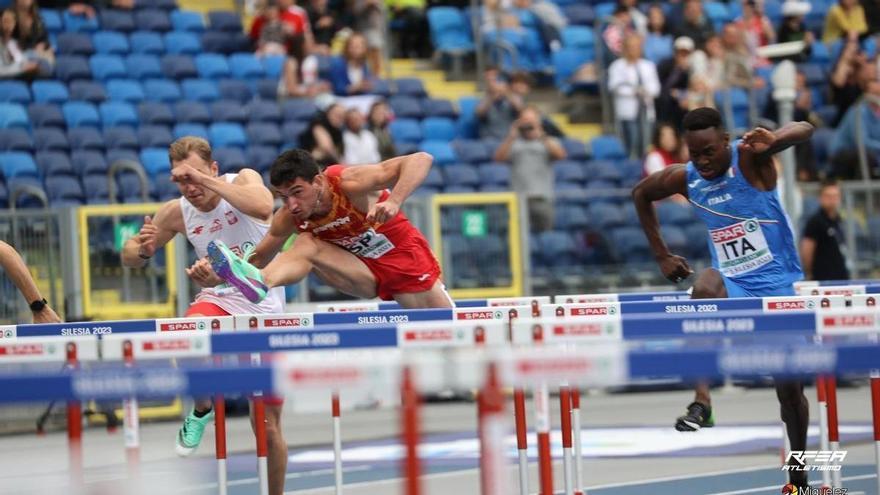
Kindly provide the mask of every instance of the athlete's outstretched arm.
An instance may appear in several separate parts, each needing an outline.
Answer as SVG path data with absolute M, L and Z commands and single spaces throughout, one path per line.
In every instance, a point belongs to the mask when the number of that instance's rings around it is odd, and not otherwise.
M 185 183 L 190 182 L 202 186 L 215 192 L 237 209 L 248 216 L 264 221 L 269 221 L 274 207 L 272 194 L 264 184 L 262 178 L 256 171 L 249 169 L 242 169 L 232 183 L 227 182 L 224 177 L 208 175 L 186 164 L 179 164 L 171 170 L 172 181 Z
M 668 198 L 676 194 L 687 196 L 687 173 L 684 165 L 675 165 L 650 175 L 637 184 L 632 191 L 632 197 L 641 224 L 656 259 L 664 276 L 675 283 L 687 278 L 693 272 L 684 258 L 671 253 L 661 234 L 659 221 L 652 202 Z
M 296 233 L 296 222 L 294 218 L 287 208 L 283 207 L 277 210 L 274 214 L 269 231 L 257 246 L 249 260 L 251 264 L 259 268 L 265 267 L 279 251 L 290 236 Z
M 763 128 L 756 128 L 743 135 L 741 150 L 755 155 L 757 164 L 769 163 L 769 157 L 790 147 L 809 140 L 812 136 L 814 128 L 809 122 L 800 121 L 789 123 L 775 131 L 771 131 Z
M 342 174 L 342 187 L 345 192 L 356 194 L 367 193 L 388 188 L 392 189 L 388 199 L 373 206 L 367 216 L 367 221 L 383 223 L 394 217 L 403 203 L 421 184 L 428 174 L 433 162 L 433 158 L 430 154 L 423 152 L 417 152 L 406 156 L 393 158 L 374 165 L 365 165 L 346 168 Z
M 8 277 L 19 290 L 28 303 L 42 300 L 43 298 L 24 261 L 18 253 L 9 245 L 0 240 L 0 267 L 2 267 Z M 44 306 L 43 309 L 33 314 L 33 319 L 35 323 L 55 323 L 60 322 L 60 319 L 54 311 L 48 306 Z
M 310 234 L 303 234 L 298 236 L 290 248 L 277 256 L 267 265 L 261 271 L 265 283 L 271 288 L 298 283 L 308 275 L 312 269 L 312 260 L 317 253 L 317 244 Z
M 182 214 L 178 200 L 171 200 L 162 205 L 154 217 L 146 216 L 142 227 L 139 233 L 126 241 L 121 254 L 122 265 L 130 267 L 140 267 L 146 264 L 147 260 L 153 256 L 157 250 L 162 248 L 166 244 L 179 232 L 184 231 Z

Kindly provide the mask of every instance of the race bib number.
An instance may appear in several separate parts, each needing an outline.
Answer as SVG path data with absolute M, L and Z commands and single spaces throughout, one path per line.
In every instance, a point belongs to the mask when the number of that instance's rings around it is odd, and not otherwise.
M 377 232 L 371 228 L 358 237 L 353 239 L 345 248 L 351 253 L 361 257 L 374 259 L 379 258 L 392 250 L 396 246 L 383 234 Z
M 726 277 L 735 277 L 755 270 L 773 261 L 773 256 L 769 249 L 759 222 L 754 218 L 719 229 L 711 230 L 710 235 L 717 257 L 720 272 Z

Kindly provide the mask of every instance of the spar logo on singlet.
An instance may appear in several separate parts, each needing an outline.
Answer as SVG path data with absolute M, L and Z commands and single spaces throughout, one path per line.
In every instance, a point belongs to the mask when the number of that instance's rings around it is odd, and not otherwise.
M 719 270 L 724 276 L 735 277 L 753 271 L 771 262 L 773 258 L 759 223 L 756 219 L 749 219 L 723 228 L 710 230 L 710 235 L 717 257 Z

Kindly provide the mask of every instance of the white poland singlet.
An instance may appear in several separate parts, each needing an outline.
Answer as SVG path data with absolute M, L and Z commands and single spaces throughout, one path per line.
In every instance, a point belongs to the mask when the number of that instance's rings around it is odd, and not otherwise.
M 182 196 L 180 202 L 187 238 L 194 248 L 199 259 L 207 256 L 207 245 L 213 240 L 221 240 L 239 256 L 248 247 L 255 247 L 263 238 L 269 230 L 269 224 L 260 221 L 241 212 L 222 198 L 219 203 L 212 211 L 204 212 L 199 210 Z M 195 297 L 195 302 L 206 302 L 215 304 L 230 314 L 256 314 L 271 313 L 276 314 L 283 313 L 284 287 L 272 288 L 262 302 L 255 304 L 243 296 L 239 290 L 229 287 L 218 293 L 212 288 L 205 288 Z M 225 174 L 224 179 L 231 184 L 238 174 Z

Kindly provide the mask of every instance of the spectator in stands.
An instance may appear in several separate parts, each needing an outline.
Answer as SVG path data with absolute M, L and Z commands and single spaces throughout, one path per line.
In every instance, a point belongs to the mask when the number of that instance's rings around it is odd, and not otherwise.
M 731 22 L 723 27 L 721 40 L 724 50 L 724 76 L 727 86 L 748 89 L 754 87 L 763 87 L 764 83 L 762 79 L 754 77 L 751 58 L 743 33 Z
M 841 197 L 840 187 L 835 179 L 828 179 L 822 182 L 819 194 L 819 203 L 820 207 L 807 221 L 800 244 L 800 252 L 805 280 L 848 280 L 850 276 L 846 258 L 845 236 L 842 228 L 840 215 Z
M 14 8 L 16 16 L 17 32 L 16 38 L 19 47 L 23 52 L 26 58 L 40 63 L 40 75 L 47 77 L 51 77 L 55 59 L 54 50 L 50 43 L 47 31 L 35 0 L 16 0 Z
M 742 0 L 742 16 L 735 22 L 738 26 L 746 35 L 747 42 L 753 51 L 759 48 L 775 42 L 776 34 L 771 22 L 764 12 L 764 4 L 763 0 Z
M 511 162 L 511 186 L 514 191 L 525 196 L 527 201 L 530 224 L 533 231 L 543 231 L 552 229 L 554 217 L 553 203 L 554 193 L 554 179 L 552 162 L 566 158 L 566 151 L 558 140 L 546 134 L 541 124 L 540 112 L 532 105 L 523 109 L 495 153 L 494 160 L 502 162 Z
M 876 67 L 868 61 L 866 56 L 856 39 L 847 39 L 831 74 L 831 92 L 832 102 L 837 108 L 837 121 L 830 124 L 836 126 L 838 122 L 864 91 L 868 82 L 876 77 Z
M 345 43 L 342 56 L 334 58 L 331 67 L 331 81 L 335 94 L 342 96 L 366 94 L 371 92 L 373 88 L 373 73 L 368 66 L 367 60 L 368 54 L 368 45 L 366 37 L 359 33 L 352 33 Z
M 812 44 L 815 40 L 815 36 L 811 31 L 807 29 L 804 19 L 806 15 L 810 11 L 811 7 L 809 3 L 795 0 L 787 0 L 782 6 L 783 20 L 777 32 L 777 39 L 779 43 L 784 43 L 800 41 L 804 41 L 805 45 L 803 52 L 788 58 L 795 62 L 804 62 L 808 60 L 812 50 Z
M 492 33 L 501 29 L 515 29 L 520 27 L 519 20 L 509 7 L 500 0 L 485 0 L 481 9 L 481 19 L 482 17 L 481 29 L 484 34 Z
M 95 17 L 96 13 L 95 7 L 109 7 L 130 10 L 134 8 L 134 0 L 94 0 L 87 2 L 64 0 L 40 0 L 40 7 L 53 9 L 66 10 L 75 15 L 82 15 L 91 18 Z
M 256 42 L 256 54 L 260 56 L 267 55 L 285 55 L 287 52 L 287 39 L 293 35 L 292 29 L 291 25 L 281 20 L 281 12 L 279 7 L 274 4 L 268 4 L 264 6 L 261 16 L 264 20 L 259 36 Z
M 329 82 L 319 79 L 318 61 L 316 56 L 306 52 L 304 35 L 297 35 L 288 39 L 288 51 L 278 89 L 279 98 L 314 98 L 322 94 L 328 94 L 332 91 Z
M 373 103 L 368 114 L 368 127 L 377 140 L 381 160 L 386 160 L 398 156 L 392 137 L 388 128 L 391 120 L 391 116 L 389 108 L 387 104 L 384 100 L 380 100 Z
M 475 110 L 479 123 L 479 134 L 481 138 L 503 139 L 508 135 L 511 125 L 524 107 L 521 96 L 510 90 L 506 82 L 501 79 L 500 71 L 494 67 L 489 67 L 484 71 L 486 93 Z
M 621 56 L 624 40 L 635 33 L 632 24 L 632 20 L 629 13 L 629 9 L 619 4 L 614 12 L 613 17 L 603 32 L 602 37 L 609 51 L 616 57 Z
M 655 119 L 654 99 L 659 96 L 661 88 L 655 64 L 642 57 L 642 38 L 634 34 L 624 39 L 623 56 L 612 63 L 608 70 L 608 89 L 613 94 L 615 117 L 621 131 L 629 155 L 633 158 L 642 156 L 645 146 L 645 138 Z
M 319 163 L 341 163 L 345 153 L 343 130 L 345 125 L 346 113 L 344 108 L 336 103 L 331 103 L 325 110 L 317 113 L 312 119 L 308 127 L 299 137 L 299 143 L 302 148 L 310 151 Z
M 714 96 L 716 91 L 725 88 L 724 69 L 725 51 L 720 37 L 716 35 L 711 37 L 707 40 L 703 50 L 696 51 L 691 57 L 690 81 L 688 103 L 689 110 L 704 106 L 715 108 Z
M 685 0 L 683 8 L 683 18 L 677 27 L 676 32 L 676 37 L 687 37 L 694 41 L 697 48 L 702 49 L 706 40 L 715 33 L 712 23 L 706 17 L 703 12 L 702 2 L 699 0 Z
M 345 128 L 343 134 L 344 150 L 345 150 L 343 162 L 350 165 L 377 163 L 381 161 L 381 157 L 377 138 L 366 126 L 366 118 L 357 108 L 351 108 L 346 111 L 345 116 Z
M 341 29 L 341 25 L 338 20 L 339 16 L 337 12 L 330 10 L 328 0 L 312 0 L 307 9 L 315 45 L 312 51 L 324 55 L 329 55 L 331 52 L 331 44 L 337 32 Z
M 308 41 L 311 42 L 311 31 L 309 26 L 307 13 L 301 8 L 297 6 L 293 0 L 267 0 L 266 8 L 270 9 L 274 7 L 278 8 L 279 18 L 287 27 L 286 33 L 290 36 L 300 34 L 305 35 Z M 263 11 L 261 15 L 257 16 L 252 23 L 249 35 L 254 45 L 258 44 L 265 26 L 272 21 L 267 16 L 268 11 Z
M 9 78 L 30 79 L 34 78 L 39 69 L 39 64 L 33 60 L 28 60 L 20 49 L 16 37 L 16 16 L 14 10 L 10 9 L 4 9 L 0 18 L 0 77 L 5 79 Z
M 856 39 L 868 32 L 868 28 L 864 10 L 857 0 L 839 0 L 837 4 L 833 5 L 829 10 L 826 17 L 825 28 L 823 35 L 823 41 L 828 44 L 842 37 L 852 39 Z
M 673 57 L 663 60 L 656 69 L 657 75 L 660 85 L 660 92 L 656 102 L 658 119 L 665 122 L 670 122 L 679 127 L 686 112 L 689 107 L 688 98 L 688 90 L 690 86 L 690 77 L 692 70 L 691 59 L 694 52 L 694 43 L 690 38 L 680 37 L 675 40 Z
M 413 58 L 422 58 L 429 57 L 432 52 L 429 36 L 430 32 L 426 12 L 426 0 L 385 0 L 392 19 L 400 24 L 399 49 L 398 53 Z
M 382 74 L 382 56 L 384 45 L 383 23 L 385 23 L 380 0 L 352 0 L 352 9 L 354 17 L 354 28 L 361 36 L 365 44 L 365 57 L 373 74 Z M 348 47 L 348 41 L 345 46 Z
M 880 33 L 880 0 L 861 0 L 861 6 L 863 7 L 868 25 L 868 34 L 873 35 Z
M 672 165 L 687 162 L 688 158 L 687 148 L 682 145 L 682 141 L 676 126 L 669 123 L 660 123 L 655 127 L 654 132 L 651 151 L 646 155 L 644 163 L 644 175 L 646 176 L 660 171 Z
M 627 9 L 630 15 L 632 24 L 637 33 L 644 36 L 648 33 L 648 18 L 638 7 L 639 0 L 617 0 L 618 5 Z
M 667 36 L 672 34 L 672 30 L 667 22 L 665 13 L 660 5 L 655 3 L 650 6 L 648 10 L 647 20 L 647 33 L 658 36 Z
M 538 22 L 538 28 L 540 31 L 545 45 L 554 51 L 558 50 L 561 46 L 561 33 L 568 23 L 567 19 L 564 14 L 556 4 L 550 1 L 542 0 L 515 0 L 514 4 L 517 8 L 529 11 L 534 15 Z
M 857 125 L 861 127 L 862 133 L 862 141 L 864 145 L 868 161 L 868 169 L 872 176 L 877 176 L 877 167 L 880 156 L 880 82 L 875 78 L 868 83 L 864 97 L 865 101 L 859 105 L 853 105 L 842 119 L 831 140 L 829 153 L 831 157 L 833 176 L 840 179 L 861 179 L 859 152 L 858 147 Z

